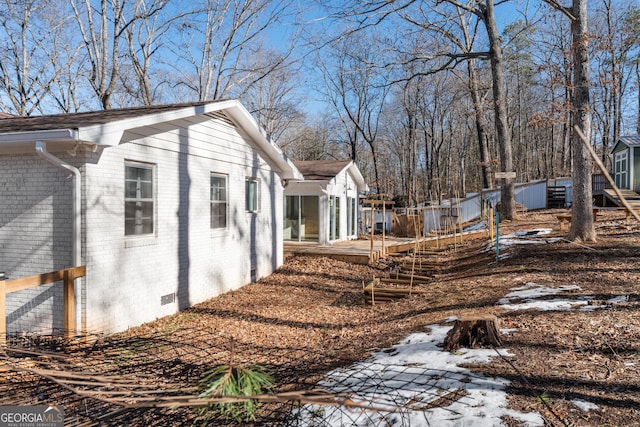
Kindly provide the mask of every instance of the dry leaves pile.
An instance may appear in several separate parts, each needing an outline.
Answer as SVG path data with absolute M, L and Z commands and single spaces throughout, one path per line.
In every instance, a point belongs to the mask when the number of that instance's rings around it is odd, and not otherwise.
M 439 254 L 429 255 L 428 262 L 436 266 L 431 283 L 416 285 L 431 291 L 386 304 L 367 305 L 361 288 L 375 276 L 387 276 L 392 265 L 403 260 L 394 258 L 374 266 L 355 265 L 323 258 L 292 257 L 273 275 L 172 316 L 135 328 L 116 336 L 99 338 L 90 349 L 67 348 L 64 363 L 106 375 L 149 375 L 159 386 L 192 388 L 206 370 L 225 363 L 256 363 L 266 366 L 277 380 L 276 389 L 281 392 L 311 388 L 327 371 L 368 357 L 371 352 L 392 345 L 411 332 L 424 331 L 424 326 L 441 322 L 453 315 L 493 314 L 501 318 L 501 326 L 512 330 L 501 338 L 514 357 L 472 367 L 477 371 L 510 379 L 509 401 L 513 409 L 542 412 L 549 425 L 625 425 L 640 424 L 640 309 L 638 288 L 640 281 L 640 231 L 637 225 L 624 223 L 624 215 L 611 212 L 597 222 L 599 242 L 583 245 L 567 242 L 509 247 L 509 257 L 496 263 L 494 253 L 486 250 L 487 241 L 466 242 Z M 590 311 L 507 311 L 496 304 L 514 287 L 530 282 L 552 287 L 576 284 L 581 289 L 570 291 L 571 297 L 590 296 L 596 305 L 619 296 L 627 299 Z M 117 405 L 97 405 L 84 416 L 80 401 L 46 381 L 26 373 L 7 375 L 0 372 L 0 391 L 14 389 L 12 397 L 0 399 L 0 403 L 41 401 L 42 390 L 65 405 L 66 412 L 83 420 L 119 410 Z M 128 412 L 126 422 L 131 425 L 161 425 L 189 423 L 198 413 L 183 409 Z M 518 221 L 501 224 L 501 233 L 539 227 L 557 227 L 553 235 L 560 236 L 553 210 L 522 214 Z M 598 407 L 585 412 L 574 401 L 589 401 Z M 36 380 L 40 387 L 25 387 Z M 505 420 L 506 424 L 517 425 L 514 420 Z

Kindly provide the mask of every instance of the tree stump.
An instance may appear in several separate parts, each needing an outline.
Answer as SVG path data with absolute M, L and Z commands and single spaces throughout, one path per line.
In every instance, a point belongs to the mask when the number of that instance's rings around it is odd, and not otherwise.
M 498 320 L 496 316 L 492 315 L 464 318 L 456 320 L 454 326 L 447 334 L 443 346 L 446 351 L 453 351 L 461 347 L 470 348 L 495 347 L 501 346 L 501 341 L 498 329 Z

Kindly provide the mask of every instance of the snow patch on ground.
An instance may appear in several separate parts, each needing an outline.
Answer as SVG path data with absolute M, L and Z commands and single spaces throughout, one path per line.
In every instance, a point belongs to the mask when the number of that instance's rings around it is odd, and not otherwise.
M 500 236 L 499 243 L 501 247 L 506 246 L 518 245 L 533 244 L 538 245 L 543 244 L 556 243 L 563 240 L 560 238 L 546 238 L 544 237 L 552 232 L 553 229 L 543 228 L 541 229 L 537 229 L 517 232 L 510 234 Z
M 574 399 L 570 401 L 573 404 L 583 411 L 588 411 L 598 409 L 598 405 L 594 404 L 594 403 L 579 399 Z
M 587 306 L 589 301 L 594 297 L 590 296 L 578 296 L 574 298 L 557 298 L 549 299 L 548 297 L 561 293 L 579 290 L 582 288 L 575 285 L 568 285 L 552 288 L 531 282 L 528 282 L 522 286 L 511 289 L 512 291 L 503 298 L 498 301 L 498 305 L 509 310 L 518 310 L 537 309 L 541 311 L 560 310 L 570 310 L 580 306 Z
M 304 425 L 343 426 L 397 425 L 472 426 L 498 426 L 503 424 L 500 417 L 509 416 L 520 421 L 527 426 L 541 426 L 545 423 L 539 413 L 524 413 L 507 409 L 506 379 L 479 375 L 461 366 L 467 363 L 485 363 L 498 356 L 495 349 L 461 349 L 454 354 L 442 350 L 439 346 L 444 340 L 451 326 L 431 325 L 429 332 L 411 334 L 397 345 L 374 354 L 371 360 L 329 373 L 318 386 L 332 392 L 349 394 L 354 402 L 366 402 L 376 407 L 395 408 L 395 412 L 373 411 L 355 408 L 350 410 L 340 407 L 316 407 L 307 405 L 298 411 L 298 416 Z M 508 350 L 499 349 L 500 355 L 509 356 Z

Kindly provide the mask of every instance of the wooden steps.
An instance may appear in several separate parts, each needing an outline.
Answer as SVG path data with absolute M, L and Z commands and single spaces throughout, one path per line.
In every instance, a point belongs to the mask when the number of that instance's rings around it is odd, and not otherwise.
M 426 294 L 430 291 L 416 286 L 404 287 L 390 287 L 392 286 L 383 287 L 382 284 L 392 284 L 409 285 L 409 281 L 405 279 L 376 278 L 368 285 L 363 287 L 364 297 L 367 302 L 373 305 L 378 302 L 391 302 L 411 295 Z

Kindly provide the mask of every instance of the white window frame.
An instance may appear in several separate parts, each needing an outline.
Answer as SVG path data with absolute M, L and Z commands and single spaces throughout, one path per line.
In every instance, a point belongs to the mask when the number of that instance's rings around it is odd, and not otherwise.
M 224 174 L 212 172 L 210 175 L 210 227 L 212 231 L 218 230 L 225 230 L 228 228 L 229 210 L 229 189 L 228 185 L 229 181 L 228 176 Z M 224 216 L 224 226 L 213 226 L 213 220 L 214 204 L 220 205 L 224 204 L 225 213 Z M 224 180 L 224 200 L 219 200 L 216 198 L 214 198 L 214 192 L 213 183 L 211 182 L 213 178 L 222 179 Z
M 260 213 L 260 179 L 252 177 L 247 177 L 245 181 L 245 211 L 248 213 Z M 255 191 L 252 198 L 251 188 L 249 187 L 255 185 Z
M 125 161 L 124 176 L 124 208 L 125 206 L 124 219 L 125 224 L 124 231 L 125 237 L 130 238 L 155 236 L 157 228 L 156 225 L 157 200 L 156 183 L 156 165 L 154 164 L 130 161 Z M 126 208 L 128 203 L 148 203 L 152 202 L 151 225 L 151 232 L 127 232 L 127 210 Z M 127 182 L 133 181 L 127 178 L 127 169 L 130 168 L 145 169 L 151 171 L 151 181 L 144 181 L 151 184 L 151 197 L 142 197 L 140 184 L 141 182 L 139 178 L 137 179 L 138 185 L 135 197 L 127 197 Z M 140 227 L 144 227 L 141 223 Z

